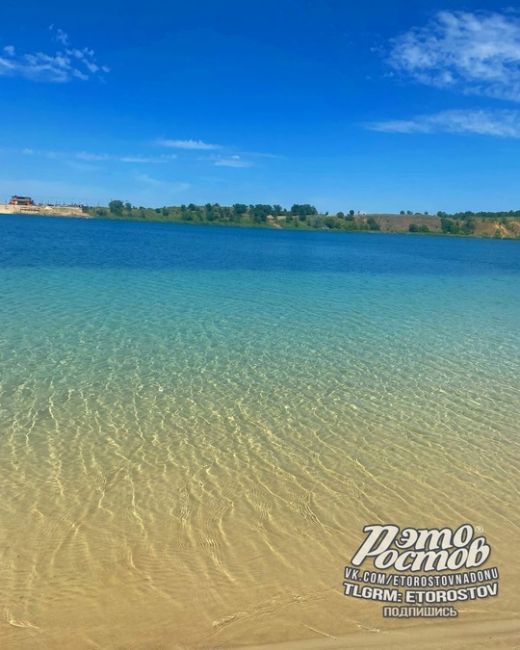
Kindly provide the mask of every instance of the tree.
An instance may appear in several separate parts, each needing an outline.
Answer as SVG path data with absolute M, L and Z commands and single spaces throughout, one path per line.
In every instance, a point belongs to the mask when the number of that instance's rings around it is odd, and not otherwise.
M 303 219 L 308 215 L 317 215 L 317 209 L 313 206 L 309 204 L 294 204 L 291 208 L 291 215 L 298 216 Z
M 235 214 L 239 216 L 243 215 L 243 214 L 247 213 L 247 205 L 238 203 L 237 203 L 232 206 Z
M 123 211 L 124 205 L 122 201 L 120 200 L 112 200 L 109 204 L 109 209 L 110 213 L 117 215 L 121 215 Z
M 343 219 L 345 217 L 344 213 L 340 211 L 341 212 L 337 212 L 336 217 L 340 219 Z
M 463 224 L 461 230 L 464 234 L 473 234 L 476 228 L 476 223 L 474 218 L 470 217 L 470 218 L 466 219 Z
M 273 214 L 273 206 L 266 204 L 257 204 L 250 207 L 250 212 L 252 216 L 254 221 L 258 223 L 265 222 L 268 216 Z
M 441 229 L 443 233 L 448 234 L 459 234 L 460 230 L 459 226 L 457 222 L 449 218 L 445 217 L 441 217 Z
M 413 223 L 409 225 L 409 232 L 420 233 L 429 233 L 430 231 L 429 227 L 426 225 L 419 225 L 415 223 Z
M 350 211 L 349 209 L 349 214 L 352 218 L 355 214 L 355 211 L 352 209 Z

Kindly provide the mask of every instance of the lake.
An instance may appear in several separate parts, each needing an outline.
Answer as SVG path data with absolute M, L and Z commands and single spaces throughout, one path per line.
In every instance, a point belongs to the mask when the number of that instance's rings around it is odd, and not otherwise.
M 520 242 L 426 236 L 284 231 L 113 221 L 4 216 L 0 220 L 0 599 L 5 614 L 0 626 L 0 646 L 11 649 L 106 649 L 209 648 L 335 638 L 357 632 L 430 625 L 431 621 L 384 620 L 380 604 L 343 596 L 343 570 L 363 538 L 362 527 L 373 523 L 454 528 L 467 522 L 484 531 L 501 576 L 499 597 L 458 604 L 461 622 L 511 620 L 518 615 L 520 442 Z

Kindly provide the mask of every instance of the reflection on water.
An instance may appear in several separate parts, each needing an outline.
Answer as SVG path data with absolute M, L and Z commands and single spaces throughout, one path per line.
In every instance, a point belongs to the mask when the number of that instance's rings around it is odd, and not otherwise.
M 463 621 L 514 617 L 520 569 L 513 551 L 518 536 L 520 351 L 518 345 L 520 257 L 518 243 L 439 238 L 285 233 L 156 225 L 5 218 L 0 252 L 0 366 L 0 604 L 0 646 L 8 648 L 190 648 L 339 636 L 353 630 L 403 626 L 403 621 L 382 621 L 380 605 L 345 598 L 342 594 L 343 567 L 360 541 L 364 524 L 379 522 L 416 526 L 455 526 L 467 521 L 483 527 L 501 572 L 501 596 L 458 607 Z

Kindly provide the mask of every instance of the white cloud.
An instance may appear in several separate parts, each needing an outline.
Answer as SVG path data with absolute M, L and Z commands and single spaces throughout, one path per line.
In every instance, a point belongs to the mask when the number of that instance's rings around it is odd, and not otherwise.
M 137 155 L 131 154 L 113 154 L 84 151 L 74 152 L 59 152 L 48 150 L 37 150 L 26 147 L 19 152 L 25 155 L 35 155 L 47 158 L 67 160 L 78 160 L 86 162 L 93 162 L 112 161 L 133 164 L 161 164 L 166 163 L 177 158 L 176 154 L 162 154 L 159 156 Z
M 188 139 L 190 140 L 167 139 L 157 139 L 157 144 L 161 146 L 189 150 L 212 150 L 219 149 L 220 145 L 206 143 L 201 140 L 196 140 Z
M 434 114 L 422 115 L 406 120 L 393 120 L 377 122 L 368 124 L 367 128 L 376 131 L 408 134 L 419 133 L 435 133 L 472 134 L 510 138 L 520 138 L 520 111 L 516 110 L 449 110 Z
M 395 69 L 421 83 L 441 88 L 449 88 L 469 94 L 475 94 L 504 99 L 520 101 L 520 19 L 512 14 L 483 12 L 441 11 L 425 26 L 412 29 L 394 40 L 388 63 Z
M 234 155 L 224 158 L 216 158 L 214 162 L 214 166 L 219 166 L 239 168 L 243 168 L 252 167 L 253 163 L 240 157 L 239 155 Z
M 86 48 L 81 49 L 69 48 L 69 37 L 64 31 L 51 25 L 50 29 L 53 33 L 55 40 L 67 48 L 63 51 L 59 51 L 49 54 L 43 52 L 27 53 L 18 54 L 12 45 L 5 46 L 0 55 L 0 76 L 19 76 L 33 81 L 63 83 L 76 79 L 85 81 L 94 76 L 99 76 L 110 71 L 107 66 L 98 64 L 95 57 L 95 53 L 92 49 Z

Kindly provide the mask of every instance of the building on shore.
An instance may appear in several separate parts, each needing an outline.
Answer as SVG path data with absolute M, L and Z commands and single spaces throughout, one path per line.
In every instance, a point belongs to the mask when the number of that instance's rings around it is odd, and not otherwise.
M 13 195 L 9 201 L 9 205 L 26 206 L 30 206 L 34 205 L 34 202 L 31 197 L 25 196 L 23 196 Z

